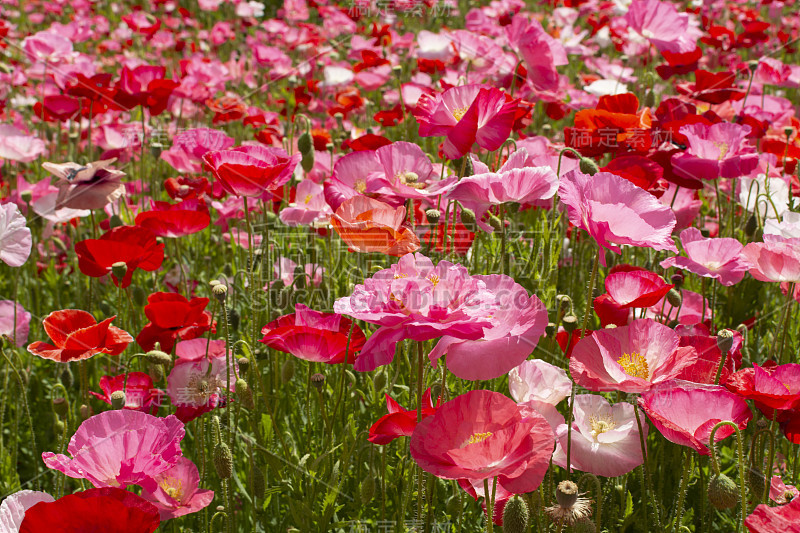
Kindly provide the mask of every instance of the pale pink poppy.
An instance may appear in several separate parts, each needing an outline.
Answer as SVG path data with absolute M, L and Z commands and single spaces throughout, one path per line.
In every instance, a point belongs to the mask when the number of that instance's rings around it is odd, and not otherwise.
M 562 43 L 547 33 L 536 19 L 531 20 L 521 15 L 517 15 L 512 19 L 511 24 L 505 27 L 506 35 L 510 45 L 524 61 L 527 73 L 528 79 L 537 91 L 548 91 L 552 92 L 558 90 L 560 83 L 560 77 L 555 67 L 566 65 L 569 63 L 566 51 Z
M 748 267 L 739 257 L 744 246 L 736 239 L 730 238 L 705 238 L 697 228 L 687 228 L 681 232 L 680 237 L 687 257 L 677 256 L 667 258 L 659 263 L 663 269 L 673 267 L 686 270 L 700 276 L 719 280 L 722 285 L 731 286 L 741 281 L 747 271 Z
M 59 63 L 73 55 L 73 44 L 69 39 L 58 33 L 47 31 L 41 31 L 33 35 L 27 37 L 21 42 L 22 49 L 30 61 L 35 62 L 41 62 L 51 64 Z
M 574 397 L 574 415 L 571 439 L 570 456 L 571 468 L 605 477 L 617 477 L 631 471 L 643 463 L 640 435 L 634 411 L 635 407 L 628 402 L 620 402 L 613 405 L 601 395 L 583 394 Z M 568 424 L 563 424 L 556 429 L 557 445 L 553 457 L 553 463 L 566 469 L 566 450 L 568 446 Z M 646 439 L 648 425 L 643 423 L 642 428 Z
M 764 242 L 755 242 L 747 244 L 742 251 L 742 258 L 748 265 L 750 274 L 759 281 L 770 282 L 800 282 L 800 238 L 784 239 L 778 236 L 765 234 L 763 238 Z
M 27 312 L 20 304 L 10 300 L 0 300 L 0 336 L 4 336 L 10 339 L 16 346 L 21 347 L 27 345 L 31 317 L 31 313 Z
M 289 226 L 305 226 L 319 224 L 326 224 L 329 220 L 333 212 L 325 199 L 323 186 L 313 182 L 309 179 L 305 179 L 297 185 L 295 201 L 282 209 L 279 216 L 280 220 L 285 224 Z
M 186 457 L 179 457 L 178 462 L 170 468 L 154 476 L 153 480 L 156 484 L 154 491 L 142 490 L 142 497 L 157 507 L 162 521 L 182 516 L 199 511 L 209 505 L 213 499 L 214 491 L 199 489 L 200 478 L 197 466 Z
M 525 360 L 517 367 L 509 371 L 509 390 L 511 395 L 517 403 L 523 403 L 532 400 L 536 400 L 554 405 L 558 404 L 565 398 L 570 395 L 572 383 L 565 370 L 539 359 Z
M 600 263 L 605 266 L 605 255 L 601 250 L 606 248 L 616 253 L 621 253 L 620 245 L 630 245 L 679 252 L 670 236 L 676 223 L 675 216 L 669 208 L 663 205 L 651 194 L 622 177 L 606 172 L 598 172 L 592 177 L 577 170 L 573 170 L 561 178 L 558 192 L 562 202 L 567 206 L 567 213 L 572 224 L 587 231 L 591 237 L 595 239 L 601 248 Z
M 691 26 L 688 14 L 679 12 L 671 2 L 658 0 L 633 0 L 624 18 L 629 27 L 649 41 L 660 51 L 665 51 L 675 53 L 688 53 L 696 48 L 696 35 Z
M 28 490 L 21 490 L 7 496 L 0 504 L 0 533 L 18 533 L 26 512 L 26 510 L 40 502 L 53 502 L 56 500 L 49 494 L 43 492 Z
M 577 384 L 593 391 L 619 391 L 633 393 L 645 392 L 654 385 L 674 378 L 686 367 L 695 363 L 699 355 L 690 347 L 679 347 L 680 337 L 674 330 L 651 319 L 639 319 L 631 322 L 628 326 L 599 330 L 579 341 L 573 350 L 570 360 L 570 373 Z
M 8 265 L 12 267 L 20 267 L 25 263 L 30 255 L 32 247 L 32 242 L 31 231 L 26 225 L 26 219 L 22 214 L 16 204 L 10 203 L 5 204 L 0 204 L 0 259 Z
M 745 400 L 720 386 L 714 385 L 699 384 L 681 380 L 673 380 L 658 385 L 643 393 L 638 402 L 660 433 L 671 442 L 692 448 L 702 455 L 709 455 L 708 449 L 710 434 L 715 425 L 722 421 L 731 421 L 742 431 L 753 416 Z M 719 442 L 731 435 L 735 430 L 726 424 L 715 433 L 715 442 Z
M 47 162 L 43 163 L 42 167 L 57 178 L 54 185 L 58 190 L 55 208 L 86 209 L 90 210 L 103 208 L 108 204 L 116 201 L 125 193 L 125 187 L 120 180 L 126 174 L 121 171 L 109 168 L 117 159 L 111 159 L 93 162 L 82 165 L 72 162 L 58 164 Z
M 44 141 L 34 136 L 27 134 L 13 126 L 8 124 L 0 124 L 0 159 L 4 159 L 21 162 L 31 162 L 46 152 L 46 146 Z

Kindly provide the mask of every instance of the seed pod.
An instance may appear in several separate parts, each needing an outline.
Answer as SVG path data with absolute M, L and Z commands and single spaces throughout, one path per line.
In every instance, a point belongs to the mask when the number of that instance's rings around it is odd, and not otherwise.
M 284 383 L 290 382 L 295 373 L 295 363 L 293 357 L 285 361 L 281 368 L 281 378 Z
M 241 357 L 237 359 L 237 364 L 239 371 L 240 374 L 247 374 L 248 371 L 250 366 L 250 360 L 245 357 Z
M 562 320 L 562 324 L 565 330 L 569 333 L 571 333 L 577 329 L 578 321 L 577 315 L 572 314 L 564 316 Z
M 528 531 L 529 511 L 525 500 L 519 496 L 514 496 L 507 502 L 502 515 L 503 521 L 503 533 L 523 533 Z
M 441 213 L 438 209 L 432 208 L 425 211 L 426 217 L 430 223 L 436 224 L 441 219 Z
M 310 379 L 312 384 L 315 388 L 320 389 L 324 386 L 325 376 L 320 373 L 316 373 L 312 375 Z
M 120 261 L 112 264 L 111 269 L 112 275 L 118 279 L 118 280 L 122 280 L 125 276 L 127 272 L 128 268 L 125 262 Z
M 223 442 L 216 445 L 213 451 L 213 460 L 216 472 L 220 479 L 224 480 L 228 479 L 232 476 L 233 460 L 231 451 L 227 444 Z
M 728 329 L 724 329 L 717 332 L 716 342 L 718 347 L 723 354 L 727 354 L 732 349 L 733 343 L 733 332 Z
M 735 507 L 739 501 L 739 489 L 734 481 L 724 474 L 716 474 L 711 477 L 708 487 L 707 493 L 709 502 L 716 508 L 722 510 Z
M 577 484 L 566 479 L 558 484 L 556 492 L 556 498 L 558 505 L 564 508 L 570 508 L 574 506 L 578 499 L 579 495 L 579 490 Z
M 221 283 L 218 283 L 212 287 L 212 293 L 217 300 L 221 303 L 225 302 L 227 291 L 227 286 Z

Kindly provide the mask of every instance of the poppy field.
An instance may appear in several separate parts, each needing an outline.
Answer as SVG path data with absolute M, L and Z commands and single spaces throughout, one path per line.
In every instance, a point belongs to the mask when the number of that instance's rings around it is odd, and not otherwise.
M 800 91 L 800 10 L 795 0 L 168 0 L 0 0 L 0 533 L 390 533 L 415 532 L 800 533 Z

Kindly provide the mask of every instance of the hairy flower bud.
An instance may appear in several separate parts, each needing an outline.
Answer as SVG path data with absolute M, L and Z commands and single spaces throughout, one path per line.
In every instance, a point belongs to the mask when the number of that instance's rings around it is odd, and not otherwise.
M 227 444 L 223 442 L 216 445 L 213 450 L 213 460 L 216 472 L 220 479 L 224 480 L 228 479 L 232 476 L 233 460 L 231 451 Z
M 716 508 L 721 510 L 735 507 L 739 501 L 739 489 L 734 481 L 724 474 L 712 475 L 709 483 L 707 493 L 709 502 Z
M 528 531 L 529 513 L 527 505 L 524 499 L 518 495 L 513 497 L 507 502 L 503 512 L 503 533 L 523 533 Z

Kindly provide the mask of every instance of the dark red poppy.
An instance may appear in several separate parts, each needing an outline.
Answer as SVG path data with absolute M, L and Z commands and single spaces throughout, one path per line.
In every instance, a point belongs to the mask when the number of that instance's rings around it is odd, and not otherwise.
M 398 104 L 387 110 L 383 110 L 376 113 L 373 117 L 374 120 L 382 125 L 382 126 L 387 127 L 395 126 L 401 122 L 404 118 L 402 106 Z
M 28 351 L 37 356 L 59 362 L 66 362 L 87 359 L 99 353 L 118 355 L 123 352 L 128 345 L 133 339 L 128 333 L 121 329 L 111 325 L 115 317 L 108 318 L 98 324 L 91 314 L 85 311 L 72 309 L 51 312 L 43 321 L 43 327 L 53 344 L 40 341 L 35 341 L 28 346 Z
M 158 292 L 150 295 L 144 310 L 146 316 L 150 321 L 142 330 L 136 338 L 137 343 L 146 351 L 154 349 L 156 342 L 160 343 L 161 350 L 170 353 L 177 340 L 189 340 L 198 337 L 208 331 L 216 332 L 216 321 L 212 322 L 212 315 L 204 310 L 209 302 L 208 298 L 193 297 L 191 301 L 179 294 L 173 293 Z
M 556 335 L 556 341 L 567 359 L 569 359 L 575 346 L 581 338 L 582 329 L 578 328 L 574 330 L 570 333 L 560 328 Z M 586 336 L 591 335 L 594 331 L 586 329 Z
M 165 79 L 166 67 L 158 66 L 141 65 L 133 69 L 122 67 L 121 77 L 116 86 L 115 100 L 122 109 L 129 110 L 137 106 L 147 107 L 152 116 L 157 116 L 165 110 L 170 96 L 179 83 L 173 80 Z
M 34 106 L 34 113 L 41 119 L 50 122 L 65 122 L 75 117 L 78 113 L 81 107 L 79 100 L 70 96 L 60 95 L 52 95 L 50 96 L 45 96 L 42 102 L 37 102 Z
M 381 57 L 375 52 L 369 49 L 361 50 L 362 61 L 353 65 L 353 72 L 357 73 L 365 69 L 385 65 L 389 65 L 390 63 L 386 58 Z
M 115 487 L 104 487 L 91 489 L 64 496 L 53 502 L 40 502 L 28 509 L 25 513 L 19 529 L 20 533 L 46 533 L 56 531 L 60 533 L 85 533 L 95 531 L 122 533 L 152 533 L 160 526 L 160 514 L 155 506 L 141 497 L 124 489 Z
M 350 149 L 354 151 L 375 150 L 381 147 L 393 143 L 388 139 L 379 135 L 369 133 L 352 140 L 348 139 L 342 143 L 342 149 Z
M 707 31 L 708 35 L 701 37 L 700 41 L 705 44 L 712 47 L 723 50 L 730 50 L 736 41 L 735 33 L 731 30 L 723 26 L 714 25 L 709 27 Z
M 735 83 L 736 77 L 735 73 L 725 71 L 712 73 L 701 69 L 694 71 L 695 77 L 695 83 L 681 83 L 676 86 L 677 91 L 681 94 L 686 95 L 693 99 L 712 104 L 719 104 L 731 100 L 735 101 L 744 98 L 745 92 L 740 89 Z
M 172 200 L 187 200 L 200 198 L 209 190 L 209 184 L 207 178 L 196 178 L 184 176 L 180 176 L 176 178 L 169 178 L 164 182 L 165 190 Z
M 622 306 L 618 303 L 608 294 L 603 294 L 594 299 L 593 304 L 593 308 L 600 320 L 601 327 L 605 328 L 609 325 L 622 326 L 628 325 L 630 314 L 630 309 Z
M 207 205 L 196 200 L 186 200 L 177 204 L 156 201 L 152 203 L 152 210 L 141 212 L 135 217 L 135 225 L 149 229 L 155 236 L 175 238 L 184 236 L 199 232 L 206 228 L 210 223 L 210 217 Z
M 459 255 L 466 255 L 472 244 L 475 238 L 475 233 L 471 231 L 461 222 L 457 222 L 454 229 L 452 221 L 448 224 L 442 222 L 436 226 L 430 226 L 426 227 L 420 236 L 420 242 L 425 245 L 434 249 L 438 252 L 449 253 L 452 251 Z M 447 235 L 447 242 L 446 251 L 444 245 L 445 235 Z
M 386 399 L 388 414 L 383 416 L 370 427 L 368 441 L 380 445 L 385 445 L 397 438 L 405 436 L 410 437 L 417 425 L 417 409 L 406 410 L 386 393 Z M 435 407 L 432 402 L 430 387 L 425 392 L 422 399 L 421 420 L 435 413 L 440 403 L 440 399 Z
M 696 47 L 693 51 L 684 53 L 670 52 L 665 50 L 661 52 L 667 63 L 666 65 L 658 65 L 655 70 L 661 78 L 665 80 L 675 75 L 682 75 L 690 73 L 697 69 L 698 63 L 703 53 L 701 47 Z
M 128 287 L 131 283 L 133 272 L 138 268 L 148 271 L 157 270 L 161 266 L 164 256 L 164 244 L 157 243 L 155 235 L 148 229 L 136 226 L 120 226 L 105 233 L 98 239 L 86 239 L 75 244 L 75 251 L 79 260 L 79 268 L 83 274 L 93 277 L 101 277 L 110 273 L 115 284 L 122 288 Z M 120 281 L 112 271 L 112 265 L 120 262 L 125 263 L 127 267 L 124 277 Z
M 757 44 L 766 42 L 770 39 L 766 32 L 770 27 L 770 23 L 764 21 L 754 20 L 747 20 L 742 21 L 743 31 L 737 35 L 736 42 L 737 46 L 741 48 L 751 48 L 757 45 Z
M 327 313 L 315 311 L 301 304 L 296 304 L 295 313 L 282 316 L 266 325 L 262 330 L 263 338 L 259 341 L 270 347 L 308 361 L 335 364 L 343 362 L 347 355 L 347 363 L 352 364 L 366 341 L 363 331 L 348 318 L 334 313 Z
M 291 178 L 293 172 L 302 157 L 298 153 L 291 157 L 283 149 L 253 145 L 247 145 L 228 150 L 210 151 L 203 156 L 204 161 L 224 190 L 229 193 L 237 196 L 256 197 L 261 196 L 267 191 L 281 187 Z
M 99 384 L 102 394 L 92 391 L 90 393 L 105 403 L 111 406 L 111 394 L 116 391 L 125 391 L 125 402 L 124 409 L 135 410 L 154 415 L 158 412 L 163 391 L 154 387 L 153 380 L 148 374 L 141 372 L 131 372 L 113 377 L 104 376 L 100 379 Z

